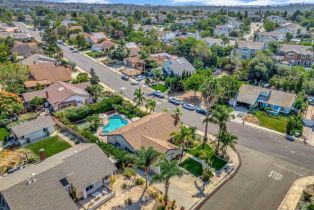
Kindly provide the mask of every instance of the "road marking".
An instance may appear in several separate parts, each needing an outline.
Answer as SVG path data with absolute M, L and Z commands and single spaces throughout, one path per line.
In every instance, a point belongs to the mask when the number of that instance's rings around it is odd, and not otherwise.
M 295 174 L 300 176 L 304 176 L 304 175 L 293 170 L 286 168 L 283 166 L 279 165 L 275 163 L 272 164 L 280 168 L 290 172 L 295 173 Z
M 271 171 L 268 176 L 270 178 L 275 179 L 273 180 L 278 181 L 282 179 L 283 177 L 283 175 L 277 172 L 273 171 Z
M 295 154 L 295 151 L 291 151 L 292 154 Z

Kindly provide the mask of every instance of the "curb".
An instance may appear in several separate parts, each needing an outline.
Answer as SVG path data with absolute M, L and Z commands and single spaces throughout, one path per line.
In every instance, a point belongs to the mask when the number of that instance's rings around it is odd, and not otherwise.
M 228 174 L 226 179 L 223 180 L 220 184 L 216 185 L 216 187 L 201 201 L 194 206 L 189 209 L 193 210 L 197 210 L 201 208 L 216 192 L 220 189 L 230 180 L 238 173 L 240 166 L 241 168 L 242 162 L 241 158 L 237 150 L 233 150 L 236 152 L 239 162 L 237 166 L 233 172 Z

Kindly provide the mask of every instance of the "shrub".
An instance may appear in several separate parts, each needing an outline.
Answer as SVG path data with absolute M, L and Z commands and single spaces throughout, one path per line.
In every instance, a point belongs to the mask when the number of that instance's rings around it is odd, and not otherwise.
M 129 198 L 125 200 L 125 204 L 128 205 L 132 205 L 132 203 L 133 203 L 131 198 L 129 196 Z
M 135 184 L 138 185 L 143 185 L 144 184 L 144 180 L 142 178 L 138 178 L 135 180 Z
M 135 175 L 135 171 L 131 168 L 124 168 L 124 170 L 123 175 L 128 179 L 129 179 L 133 176 Z
M 127 188 L 127 187 L 126 183 L 123 183 L 121 187 L 123 190 Z

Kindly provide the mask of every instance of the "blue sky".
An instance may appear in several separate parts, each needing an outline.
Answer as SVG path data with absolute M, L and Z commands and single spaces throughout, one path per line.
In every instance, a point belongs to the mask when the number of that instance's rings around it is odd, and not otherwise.
M 269 5 L 297 3 L 314 3 L 314 0 L 51 0 L 49 1 L 62 2 L 70 2 L 91 3 L 114 3 L 135 4 L 142 4 L 163 5 L 191 5 L 189 4 L 198 5 L 225 5 L 229 6 L 248 5 L 246 6 L 255 5 Z

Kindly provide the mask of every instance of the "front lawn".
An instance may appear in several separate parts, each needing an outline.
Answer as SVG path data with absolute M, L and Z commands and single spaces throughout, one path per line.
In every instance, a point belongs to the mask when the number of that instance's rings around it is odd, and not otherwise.
M 277 131 L 284 133 L 286 133 L 286 129 L 288 121 L 288 117 L 286 116 L 278 115 L 280 116 L 270 116 L 266 113 L 262 111 L 257 111 L 255 114 L 259 121 L 261 126 Z
M 166 85 L 160 84 L 155 84 L 157 85 L 152 85 L 151 88 L 155 90 L 158 90 L 164 93 L 165 92 L 168 90 L 168 87 L 164 86 Z
M 0 141 L 4 141 L 4 139 L 8 136 L 9 136 L 10 133 L 9 132 L 6 128 L 0 128 Z
M 92 51 L 88 51 L 90 52 L 86 52 L 85 54 L 93 58 L 96 58 L 101 57 L 106 55 L 106 53 L 104 52 Z
M 188 158 L 180 164 L 180 166 L 188 171 L 194 175 L 197 176 L 197 177 L 202 175 L 202 170 L 203 172 L 202 165 L 200 163 L 190 158 Z
M 205 145 L 203 150 L 202 148 L 202 144 L 201 144 L 197 146 L 196 147 L 187 149 L 187 152 L 192 155 L 200 159 L 204 160 L 205 158 L 209 160 L 211 164 L 209 165 L 212 167 L 216 170 L 219 170 L 226 165 L 227 161 L 216 156 L 213 149 L 210 145 L 206 144 Z
M 65 141 L 63 140 L 58 136 L 52 136 L 28 145 L 27 144 L 26 148 L 31 150 L 35 155 L 39 156 L 39 151 L 42 147 L 45 151 L 46 157 L 49 157 L 53 155 L 63 151 L 71 147 L 71 145 Z

